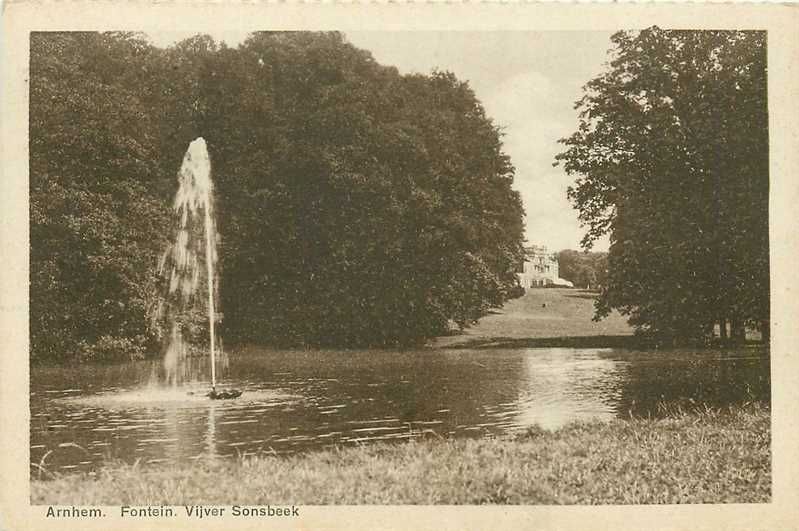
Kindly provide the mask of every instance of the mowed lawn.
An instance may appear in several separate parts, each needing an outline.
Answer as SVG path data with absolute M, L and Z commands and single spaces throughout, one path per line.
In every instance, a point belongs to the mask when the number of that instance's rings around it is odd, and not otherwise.
M 626 318 L 614 312 L 606 318 L 598 322 L 593 321 L 595 294 L 584 290 L 560 288 L 529 289 L 523 297 L 510 301 L 501 309 L 494 311 L 460 334 L 438 338 L 431 342 L 432 347 L 491 346 L 495 343 L 511 339 L 514 346 L 524 346 L 519 343 L 529 339 L 531 344 L 545 344 L 540 340 L 550 340 L 554 347 L 561 340 L 564 346 L 578 346 L 582 343 L 576 338 L 590 338 L 600 336 L 618 337 L 633 335 L 633 329 L 626 323 Z

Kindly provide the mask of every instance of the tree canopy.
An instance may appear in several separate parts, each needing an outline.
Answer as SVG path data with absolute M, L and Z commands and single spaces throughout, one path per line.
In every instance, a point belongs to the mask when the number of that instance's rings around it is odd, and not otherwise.
M 606 71 L 586 84 L 584 97 L 576 104 L 581 116 L 576 132 L 562 141 L 566 149 L 555 159 L 578 178 L 568 194 L 587 230 L 583 244 L 588 249 L 599 236 L 609 234 L 608 277 L 597 305 L 598 318 L 616 308 L 641 330 L 665 341 L 702 340 L 712 335 L 714 324 L 731 322 L 734 334 L 740 338 L 744 326 L 765 327 L 769 317 L 768 195 L 769 191 L 766 32 L 742 31 L 678 31 L 653 28 L 641 31 L 619 32 L 612 37 L 611 60 Z
M 607 275 L 607 253 L 601 252 L 583 252 L 569 249 L 558 252 L 559 276 L 564 279 L 571 281 L 575 287 L 597 289 L 606 283 Z
M 134 77 L 147 84 L 146 69 L 151 49 L 133 36 L 124 33 L 113 37 L 95 33 L 31 34 L 30 131 L 30 278 L 31 360 L 54 359 L 106 354 L 111 350 L 140 355 L 151 333 L 146 316 L 153 301 L 155 254 L 165 241 L 163 228 L 167 220 L 164 200 L 153 193 L 158 189 L 158 153 L 154 133 L 156 115 L 146 101 L 147 91 L 131 82 Z
M 34 33 L 31 38 L 30 192 L 31 196 L 31 341 L 33 360 L 157 352 L 159 330 L 153 328 L 151 316 L 159 297 L 155 269 L 172 225 L 169 208 L 176 185 L 175 176 L 188 143 L 200 135 L 208 141 L 216 186 L 221 269 L 220 286 L 223 334 L 228 341 L 253 341 L 285 345 L 381 346 L 411 343 L 445 331 L 452 322 L 464 327 L 511 296 L 517 283 L 514 267 L 522 258 L 523 211 L 519 195 L 511 187 L 515 170 L 502 148 L 501 135 L 468 85 L 447 72 L 407 76 L 375 62 L 369 52 L 352 47 L 340 33 L 274 32 L 255 33 L 234 50 L 201 34 L 161 50 L 136 33 Z

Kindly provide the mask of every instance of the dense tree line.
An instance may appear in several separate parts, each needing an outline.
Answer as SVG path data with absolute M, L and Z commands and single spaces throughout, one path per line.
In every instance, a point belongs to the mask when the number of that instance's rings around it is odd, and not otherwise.
M 629 316 L 631 324 L 665 342 L 702 341 L 712 336 L 715 324 L 725 336 L 728 322 L 734 338 L 742 339 L 745 326 L 759 328 L 768 336 L 769 305 L 768 202 L 769 185 L 766 44 L 766 32 L 732 31 L 672 31 L 655 28 L 614 34 L 612 56 L 607 71 L 589 82 L 577 106 L 581 111 L 579 126 L 573 135 L 563 140 L 566 150 L 556 158 L 578 180 L 568 193 L 588 230 L 582 244 L 587 248 L 601 235 L 609 234 L 608 278 L 596 307 L 599 318 L 615 308 Z
M 30 307 L 31 359 L 66 359 L 79 355 L 104 357 L 120 351 L 139 356 L 149 345 L 148 315 L 153 301 L 155 255 L 163 248 L 167 215 L 165 197 L 158 193 L 161 176 L 156 130 L 157 115 L 149 101 L 147 67 L 154 51 L 144 43 L 127 35 L 109 36 L 93 33 L 33 33 L 31 37 L 30 82 Z
M 155 270 L 173 223 L 169 209 L 176 186 L 175 176 L 188 143 L 200 135 L 207 140 L 214 170 L 220 235 L 222 330 L 228 341 L 255 341 L 275 344 L 356 346 L 408 344 L 445 331 L 452 321 L 463 327 L 511 296 L 517 283 L 514 267 L 522 255 L 523 212 L 519 195 L 510 188 L 515 171 L 501 144 L 501 136 L 469 87 L 451 74 L 399 75 L 395 68 L 378 65 L 367 51 L 356 49 L 339 33 L 254 33 L 235 50 L 201 35 L 162 50 L 140 35 L 120 33 L 34 33 L 31 38 L 30 162 L 31 232 L 31 358 L 37 361 L 157 353 L 160 333 L 151 317 L 160 297 Z
M 575 287 L 587 289 L 598 289 L 607 282 L 607 253 L 601 252 L 583 252 L 569 249 L 558 252 L 559 276 L 564 279 L 571 281 Z

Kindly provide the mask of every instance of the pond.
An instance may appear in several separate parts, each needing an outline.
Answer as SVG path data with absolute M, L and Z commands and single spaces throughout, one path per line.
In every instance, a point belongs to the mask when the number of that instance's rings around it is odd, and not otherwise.
M 509 433 L 536 425 L 550 430 L 575 420 L 624 418 L 664 414 L 663 405 L 722 407 L 752 401 L 770 401 L 769 355 L 762 349 L 750 347 L 729 351 L 674 351 L 642 352 L 620 349 L 580 349 L 552 348 L 464 350 L 456 349 L 397 351 L 279 351 L 249 347 L 231 353 L 220 383 L 244 390 L 241 398 L 214 402 L 202 396 L 209 383 L 202 370 L 195 374 L 196 381 L 176 390 L 147 387 L 161 363 L 156 361 L 70 368 L 34 367 L 31 371 L 31 462 L 56 471 L 94 471 L 108 458 L 150 464 L 224 456 L 291 453 L 333 446 L 408 439 L 416 436 L 471 437 Z

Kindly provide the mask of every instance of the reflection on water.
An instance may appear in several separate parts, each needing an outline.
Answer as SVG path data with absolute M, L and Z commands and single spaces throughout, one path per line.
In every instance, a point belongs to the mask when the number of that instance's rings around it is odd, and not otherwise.
M 208 407 L 208 419 L 205 440 L 205 452 L 206 456 L 213 458 L 218 456 L 216 441 L 216 428 L 217 406 L 215 403 L 211 403 Z
M 620 386 L 629 363 L 604 357 L 571 356 L 571 349 L 548 349 L 535 356 L 526 356 L 526 381 L 521 392 L 514 417 L 514 426 L 528 426 L 536 424 L 545 429 L 553 429 L 562 425 L 565 420 L 584 420 L 595 419 L 608 420 L 615 415 L 621 393 Z
M 555 349 L 320 352 L 316 351 L 279 352 L 252 348 L 231 355 L 222 384 L 245 390 L 241 399 L 213 402 L 203 396 L 208 382 L 197 381 L 180 390 L 148 387 L 155 362 L 143 362 L 97 367 L 59 368 L 33 368 L 31 386 L 31 461 L 55 470 L 91 470 L 109 457 L 147 464 L 214 457 L 294 452 L 336 445 L 409 438 L 427 430 L 443 436 L 475 436 L 510 432 L 535 425 L 551 430 L 571 421 L 659 414 L 662 403 L 715 407 L 755 400 L 769 401 L 769 356 L 750 348 L 732 352 L 663 352 L 651 353 L 606 349 Z

